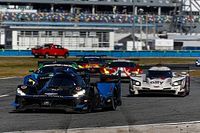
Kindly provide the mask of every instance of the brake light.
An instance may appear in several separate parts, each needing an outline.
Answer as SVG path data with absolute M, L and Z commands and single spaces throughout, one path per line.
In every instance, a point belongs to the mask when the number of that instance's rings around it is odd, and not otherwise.
M 84 67 L 82 65 L 78 65 L 79 68 L 83 69 Z
M 95 68 L 99 68 L 100 67 L 99 64 L 93 64 L 94 69 Z
M 89 67 L 92 68 L 99 68 L 100 67 L 99 64 L 90 64 Z
M 127 70 L 125 71 L 131 72 L 129 73 L 140 74 L 142 73 L 142 70 L 139 68 L 135 68 L 129 67 L 125 69 Z
M 82 64 L 82 66 L 81 64 L 82 68 L 89 68 L 89 65 L 87 64 Z
M 105 68 L 103 69 L 105 74 L 110 74 L 110 71 L 109 71 Z
M 107 74 L 111 74 L 115 72 L 115 70 L 110 68 L 102 68 L 100 69 L 101 73 Z

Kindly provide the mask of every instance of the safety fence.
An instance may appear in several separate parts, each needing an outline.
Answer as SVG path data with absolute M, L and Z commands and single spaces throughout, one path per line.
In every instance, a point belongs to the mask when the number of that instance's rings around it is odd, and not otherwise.
M 74 51 L 74 50 L 69 52 L 69 56 L 75 56 L 92 55 L 104 55 L 112 57 L 200 57 L 200 51 L 193 51 L 189 50 L 181 51 L 79 51 L 81 50 Z M 0 50 L 0 56 L 32 56 L 31 51 L 29 50 Z

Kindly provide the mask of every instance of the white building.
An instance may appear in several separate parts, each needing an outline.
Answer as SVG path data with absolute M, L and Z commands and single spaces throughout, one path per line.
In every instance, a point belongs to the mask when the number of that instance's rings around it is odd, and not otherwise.
M 3 46 L 5 45 L 5 29 L 1 28 L 0 29 L 0 45 Z
M 154 43 L 155 47 L 155 50 L 174 50 L 174 40 L 172 39 L 155 39 L 155 45 Z
M 46 43 L 52 43 L 59 44 L 66 48 L 70 50 L 113 50 L 114 48 L 114 33 L 115 29 L 111 28 L 102 28 L 94 27 L 96 28 L 72 27 L 44 27 L 16 26 L 12 26 L 8 28 L 6 28 L 6 43 L 5 47 L 8 49 L 19 50 L 25 50 L 30 49 L 38 45 L 42 45 Z

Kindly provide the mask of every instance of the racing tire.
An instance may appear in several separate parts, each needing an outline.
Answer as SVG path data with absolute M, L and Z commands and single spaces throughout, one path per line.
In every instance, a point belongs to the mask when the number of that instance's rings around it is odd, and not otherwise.
M 35 58 L 39 58 L 39 55 L 34 55 Z
M 133 92 L 129 91 L 129 96 L 135 96 Z
M 116 110 L 117 106 L 117 102 L 116 98 L 113 98 L 111 99 L 112 103 L 112 110 Z
M 188 89 L 187 90 L 186 95 L 189 95 L 190 93 L 190 83 L 188 83 L 187 86 Z
M 87 110 L 79 110 L 76 112 L 80 114 L 91 113 L 93 110 L 92 105 L 88 105 L 87 108 Z
M 19 97 L 16 97 L 15 100 L 16 103 L 20 105 L 18 106 L 16 106 L 15 111 L 18 112 L 23 112 L 27 110 L 25 109 L 23 103 L 23 99 Z
M 49 54 L 47 52 L 44 57 L 47 59 L 49 58 Z
M 85 112 L 90 113 L 93 111 L 93 105 L 92 104 L 88 104 L 87 109 L 88 110 Z
M 117 109 L 117 101 L 116 97 L 112 97 L 111 100 L 111 107 L 108 109 L 114 111 Z
M 186 95 L 189 95 L 190 93 L 190 88 L 189 88 L 186 93 Z
M 117 105 L 120 106 L 122 105 L 122 100 L 118 100 Z
M 129 96 L 134 96 L 134 92 L 131 91 L 131 86 L 132 86 L 129 82 Z
M 188 95 L 189 95 L 190 91 L 190 85 L 188 84 L 184 92 L 179 94 L 180 97 L 184 97 Z
M 65 53 L 64 56 L 64 58 L 67 58 L 69 55 L 69 53 Z
M 187 96 L 187 92 L 185 91 L 179 94 L 180 97 L 184 97 Z

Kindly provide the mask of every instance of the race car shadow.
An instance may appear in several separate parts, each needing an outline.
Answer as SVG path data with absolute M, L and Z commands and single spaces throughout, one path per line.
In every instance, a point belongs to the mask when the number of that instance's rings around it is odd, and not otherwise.
M 113 111 L 115 110 L 103 109 L 96 109 L 90 112 L 86 112 L 72 111 L 58 110 L 50 110 L 36 109 L 38 110 L 34 109 L 35 110 L 27 109 L 29 110 L 19 111 L 13 110 L 8 113 L 24 114 L 34 114 L 38 113 L 45 114 L 88 114 L 93 113 L 108 112 Z
M 29 110 L 19 111 L 13 110 L 10 112 L 8 113 L 19 113 L 20 114 L 25 113 L 29 114 L 28 113 L 32 114 L 33 113 L 42 113 L 46 114 L 44 113 L 53 114 L 64 114 L 67 112 L 63 110 L 41 110 L 43 109 L 39 110 L 33 110 L 27 109 Z M 70 112 L 70 114 L 75 114 L 75 112 Z

